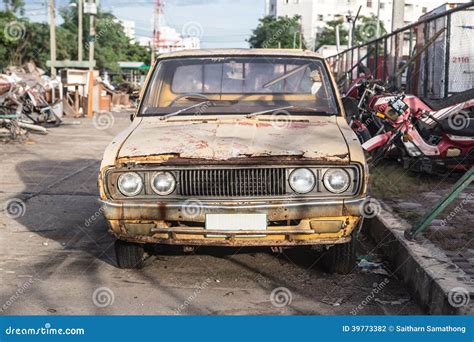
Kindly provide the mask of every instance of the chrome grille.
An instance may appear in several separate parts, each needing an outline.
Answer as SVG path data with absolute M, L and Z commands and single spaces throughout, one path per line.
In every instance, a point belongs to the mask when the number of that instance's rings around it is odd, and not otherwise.
M 267 196 L 284 195 L 286 191 L 286 184 L 285 169 L 281 168 L 247 168 L 245 169 L 217 169 L 195 170 L 181 170 L 178 174 L 178 187 L 180 195 L 187 196 L 238 197 Z

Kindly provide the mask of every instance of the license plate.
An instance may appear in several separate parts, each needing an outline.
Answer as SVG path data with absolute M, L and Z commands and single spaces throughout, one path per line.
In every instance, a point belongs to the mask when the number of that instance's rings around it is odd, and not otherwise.
M 221 231 L 259 231 L 266 230 L 267 226 L 267 214 L 206 214 L 206 230 Z

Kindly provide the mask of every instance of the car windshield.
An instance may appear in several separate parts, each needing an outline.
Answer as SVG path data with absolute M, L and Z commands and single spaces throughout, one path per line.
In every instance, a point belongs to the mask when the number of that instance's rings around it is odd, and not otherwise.
M 275 57 L 264 56 L 258 57 L 181 58 L 165 59 L 159 62 L 152 75 L 140 108 L 140 115 L 165 115 L 175 113 L 191 114 L 195 112 L 201 114 L 247 114 L 289 106 L 289 112 L 296 112 L 311 115 L 333 115 L 338 113 L 334 91 L 325 65 L 321 59 L 315 58 Z M 199 103 L 203 105 L 192 106 Z

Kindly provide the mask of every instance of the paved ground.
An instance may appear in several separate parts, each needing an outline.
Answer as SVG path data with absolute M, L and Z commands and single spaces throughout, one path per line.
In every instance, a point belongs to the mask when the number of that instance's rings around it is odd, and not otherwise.
M 127 113 L 116 114 L 114 125 L 104 130 L 98 130 L 89 119 L 82 119 L 79 126 L 69 125 L 51 129 L 48 136 L 33 135 L 27 144 L 1 144 L 0 204 L 3 210 L 11 198 L 21 199 L 23 204 L 15 218 L 4 210 L 0 216 L 0 304 L 4 314 L 249 314 L 423 314 L 421 310 L 411 299 L 402 283 L 394 277 L 358 270 L 348 276 L 331 275 L 324 273 L 314 261 L 314 255 L 306 251 L 288 250 L 281 254 L 272 254 L 269 249 L 201 249 L 188 253 L 171 249 L 159 251 L 147 260 L 145 268 L 141 270 L 120 270 L 115 267 L 112 238 L 107 234 L 104 221 L 98 213 L 96 178 L 102 152 L 113 136 L 128 124 Z M 373 254 L 373 246 L 362 236 L 359 254 Z M 271 292 L 280 294 L 271 301 Z
M 464 174 L 460 172 L 449 172 L 444 175 L 430 176 L 431 175 L 413 173 L 403 169 L 396 163 L 388 162 L 372 172 L 372 179 L 376 181 L 374 185 L 377 198 L 381 199 L 397 214 L 413 225 L 443 197 L 447 195 L 455 183 Z M 422 234 L 443 251 L 452 262 L 466 273 L 466 280 L 472 284 L 474 279 L 474 183 L 469 186 L 444 210 L 437 217 L 427 229 Z

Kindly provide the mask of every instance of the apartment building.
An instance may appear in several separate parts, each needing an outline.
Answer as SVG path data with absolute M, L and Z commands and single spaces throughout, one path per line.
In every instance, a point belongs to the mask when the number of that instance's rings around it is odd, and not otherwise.
M 348 15 L 354 16 L 361 5 L 361 10 L 360 15 L 369 16 L 379 14 L 380 21 L 384 23 L 385 29 L 390 32 L 392 27 L 392 16 L 393 0 L 266 0 L 265 7 L 265 15 L 275 17 L 300 15 L 303 34 L 309 48 L 313 48 L 318 35 L 324 28 L 327 22 L 336 19 L 346 19 Z M 405 0 L 404 22 L 407 24 L 417 21 L 420 16 L 446 2 L 446 0 Z

